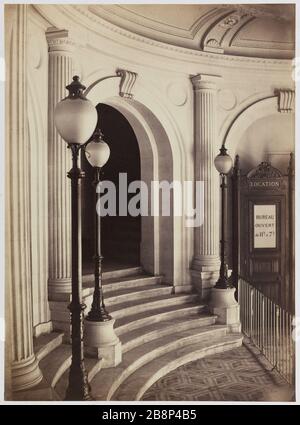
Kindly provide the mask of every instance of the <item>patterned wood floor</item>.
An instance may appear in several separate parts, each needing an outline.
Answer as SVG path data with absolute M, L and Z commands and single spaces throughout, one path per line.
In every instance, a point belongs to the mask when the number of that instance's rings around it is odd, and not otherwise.
M 224 353 L 218 354 L 193 362 L 187 364 L 170 373 L 155 383 L 144 395 L 143 401 L 180 401 L 294 401 L 293 389 L 274 371 L 270 371 L 270 366 L 261 357 L 257 357 L 252 350 L 251 350 L 244 345 L 239 348 Z

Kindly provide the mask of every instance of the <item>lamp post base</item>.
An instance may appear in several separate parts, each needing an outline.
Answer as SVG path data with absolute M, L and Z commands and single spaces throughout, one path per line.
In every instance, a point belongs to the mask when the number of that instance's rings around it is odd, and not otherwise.
M 220 288 L 214 287 L 211 291 L 211 298 L 209 304 L 209 308 L 211 313 L 218 316 L 217 323 L 222 324 L 226 324 L 231 332 L 241 332 L 240 315 L 240 309 L 239 305 L 235 299 L 234 294 L 236 289 L 232 287 L 224 288 Z
M 69 379 L 69 384 L 66 392 L 65 401 L 85 401 L 92 400 L 90 390 L 90 386 L 88 382 L 87 376 L 84 365 L 72 364 L 70 368 Z
M 97 321 L 85 320 L 84 331 L 85 354 L 94 357 L 103 359 L 102 368 L 114 367 L 121 363 L 122 359 L 122 348 L 121 343 L 115 332 L 113 327 L 116 320 L 112 319 L 105 321 Z

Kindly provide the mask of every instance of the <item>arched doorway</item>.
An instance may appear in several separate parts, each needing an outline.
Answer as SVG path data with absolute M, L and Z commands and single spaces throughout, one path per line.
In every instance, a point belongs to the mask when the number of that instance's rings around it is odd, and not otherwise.
M 100 102 L 96 107 L 98 112 L 98 126 L 104 134 L 104 138 L 110 148 L 111 152 L 109 160 L 103 168 L 101 180 L 108 180 L 114 183 L 116 188 L 116 215 L 102 217 L 101 224 L 101 237 L 102 253 L 104 257 L 104 269 L 135 266 L 140 264 L 141 220 L 141 216 L 133 217 L 128 214 L 119 200 L 120 191 L 124 195 L 124 191 L 132 181 L 141 180 L 140 152 L 135 133 L 126 118 L 116 108 Z M 83 271 L 88 273 L 93 271 L 93 260 L 95 233 L 95 224 L 93 218 L 93 212 L 95 212 L 93 178 L 95 173 L 83 154 L 82 161 L 82 167 L 86 174 L 83 184 Z M 127 194 L 127 205 L 134 194 Z M 124 179 L 120 184 L 120 173 Z
M 172 128 L 167 128 L 174 136 L 172 144 L 169 136 L 161 122 L 147 106 L 137 100 L 124 98 L 112 95 L 111 90 L 97 90 L 98 85 L 89 94 L 90 100 L 97 106 L 100 102 L 111 107 L 122 114 L 127 120 L 134 132 L 138 144 L 140 157 L 140 169 L 141 179 L 148 188 L 148 215 L 141 217 L 140 265 L 145 272 L 154 275 L 161 275 L 164 283 L 173 283 L 176 292 L 185 291 L 190 289 L 190 279 L 189 270 L 187 266 L 191 252 L 182 251 L 187 242 L 187 234 L 184 224 L 185 217 L 173 217 L 173 207 L 170 216 L 161 216 L 159 196 L 151 196 L 151 183 L 165 180 L 169 182 L 176 180 L 182 181 L 183 175 L 182 162 L 185 154 L 181 152 L 177 134 L 172 133 Z M 92 272 L 92 250 L 90 250 L 90 265 L 88 271 L 84 262 L 83 273 L 88 274 Z M 92 182 L 91 177 L 85 179 L 83 193 L 88 181 Z M 83 223 L 85 232 L 85 227 L 92 224 Z M 158 214 L 152 214 L 152 209 L 158 212 Z M 103 264 L 107 266 L 107 257 Z M 89 182 L 89 190 L 92 190 Z M 83 208 L 88 209 L 87 205 Z

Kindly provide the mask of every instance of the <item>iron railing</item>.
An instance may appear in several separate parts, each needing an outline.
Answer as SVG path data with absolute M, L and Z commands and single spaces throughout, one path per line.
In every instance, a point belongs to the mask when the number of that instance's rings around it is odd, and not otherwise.
M 294 384 L 295 374 L 295 345 L 293 337 L 293 323 L 294 317 L 263 294 L 257 289 L 241 278 L 239 280 L 238 296 L 240 307 L 241 324 L 243 333 L 248 337 L 267 359 L 271 364 L 288 383 Z

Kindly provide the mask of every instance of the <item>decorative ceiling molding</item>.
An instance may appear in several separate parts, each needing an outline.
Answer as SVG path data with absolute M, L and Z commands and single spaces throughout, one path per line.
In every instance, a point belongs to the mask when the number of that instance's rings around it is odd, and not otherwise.
M 203 50 L 214 53 L 239 54 L 248 56 L 271 57 L 285 59 L 293 59 L 295 52 L 295 44 L 291 39 L 285 40 L 283 36 L 281 42 L 266 38 L 267 32 L 264 32 L 264 28 L 261 23 L 263 18 L 257 18 L 254 13 L 247 14 L 242 7 L 233 13 L 228 15 L 219 22 L 210 28 L 210 30 L 202 42 Z M 271 28 L 273 32 L 275 28 L 280 40 L 280 34 L 285 35 L 287 27 L 285 22 L 275 20 L 271 20 L 273 24 Z M 256 27 L 256 31 L 252 30 Z M 253 35 L 254 31 L 255 37 Z
M 248 16 L 264 18 L 269 18 L 274 19 L 279 21 L 290 22 L 294 19 L 295 8 L 295 4 L 256 4 L 258 5 L 252 4 L 234 4 L 234 7 L 237 12 L 241 14 L 247 14 Z M 233 7 L 231 5 L 223 5 L 219 7 L 224 9 Z
M 97 16 L 89 11 L 86 5 L 56 5 L 36 4 L 35 7 L 42 16 L 47 16 L 50 22 L 58 22 L 60 27 L 66 27 L 71 29 L 81 35 L 83 40 L 87 40 L 87 43 L 93 43 L 93 49 L 101 51 L 103 50 L 99 43 L 94 43 L 93 38 L 96 40 L 102 39 L 116 45 L 116 50 L 126 47 L 126 57 L 128 57 L 128 52 L 132 49 L 136 56 L 136 51 L 142 52 L 147 56 L 148 54 L 163 57 L 163 62 L 170 60 L 175 64 L 184 61 L 188 63 L 198 63 L 221 66 L 254 68 L 263 71 L 270 71 L 289 72 L 291 65 L 291 61 L 278 59 L 254 57 L 236 56 L 226 54 L 222 55 L 217 55 L 193 49 L 190 49 L 161 42 L 127 31 Z
M 235 12 L 230 14 L 225 17 L 220 21 L 214 25 L 206 35 L 203 41 L 203 50 L 218 53 L 224 53 L 224 47 L 228 47 L 230 44 L 230 42 L 240 29 L 248 22 L 254 18 L 242 12 Z

